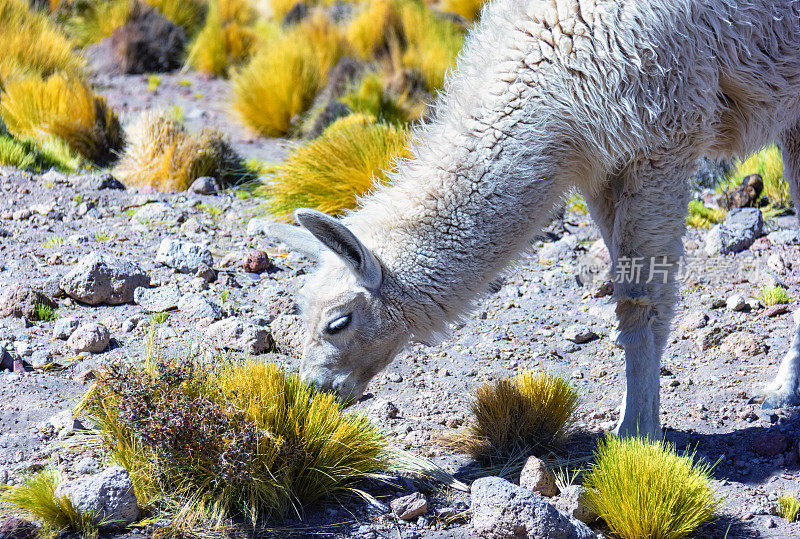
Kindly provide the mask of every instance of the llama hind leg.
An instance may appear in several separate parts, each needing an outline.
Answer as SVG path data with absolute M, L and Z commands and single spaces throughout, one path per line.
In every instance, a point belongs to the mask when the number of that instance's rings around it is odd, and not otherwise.
M 688 199 L 688 189 L 682 179 L 690 171 L 666 161 L 662 163 L 646 161 L 631 167 L 621 177 L 622 182 L 617 190 L 611 248 L 615 281 L 614 287 L 620 335 L 618 340 L 625 350 L 626 388 L 616 433 L 623 436 L 644 436 L 653 439 L 661 439 L 660 416 L 660 359 L 667 340 L 677 292 L 676 279 L 682 253 L 681 238 L 685 230 L 685 216 Z
M 763 408 L 774 408 L 800 405 L 800 323 L 795 330 L 790 349 L 782 361 L 776 377 L 756 400 L 763 398 Z M 787 131 L 782 138 L 781 142 L 786 178 L 789 183 L 796 209 L 800 210 L 800 125 Z

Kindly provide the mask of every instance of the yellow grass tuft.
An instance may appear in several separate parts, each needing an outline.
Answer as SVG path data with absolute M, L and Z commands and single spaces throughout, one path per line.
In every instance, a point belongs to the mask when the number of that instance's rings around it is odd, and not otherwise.
M 337 27 L 326 19 L 314 17 L 291 30 L 265 47 L 239 72 L 232 79 L 234 97 L 233 107 L 245 124 L 259 134 L 269 136 L 282 136 L 290 132 L 298 123 L 301 115 L 308 109 L 317 93 L 325 81 L 328 71 L 347 50 L 346 42 Z
M 216 76 L 226 76 L 230 68 L 242 64 L 250 55 L 256 42 L 256 33 L 252 26 L 254 19 L 254 13 L 247 4 L 231 0 L 212 0 L 209 4 L 208 11 L 204 25 L 191 46 L 186 63 L 198 70 Z
M 28 2 L 21 0 L 0 0 L 0 41 L 2 48 L 0 55 L 0 76 L 7 81 L 21 75 L 37 75 L 45 77 L 57 72 L 69 75 L 80 75 L 84 73 L 86 61 L 73 51 L 74 45 L 47 17 L 44 13 L 33 12 L 28 9 Z
M 454 13 L 470 21 L 476 20 L 480 14 L 482 7 L 488 0 L 443 0 L 441 10 L 447 13 Z
M 400 14 L 407 47 L 402 56 L 402 62 L 405 66 L 419 70 L 427 83 L 429 91 L 434 92 L 443 86 L 446 72 L 455 66 L 456 59 L 464 41 L 464 30 L 452 21 L 440 18 L 431 10 L 421 3 L 411 1 L 402 4 L 400 8 Z
M 788 184 L 784 178 L 784 167 L 781 152 L 776 145 L 771 145 L 752 155 L 742 162 L 737 163 L 735 169 L 727 181 L 722 183 L 717 190 L 721 192 L 732 187 L 738 187 L 747 175 L 758 173 L 762 177 L 764 184 L 763 195 L 767 198 L 769 205 L 778 208 L 785 208 L 791 206 L 792 202 Z
M 306 145 L 295 150 L 277 169 L 275 174 L 265 180 L 266 184 L 258 193 L 268 197 L 268 211 L 287 220 L 295 208 L 310 207 L 334 215 L 340 214 L 356 206 L 357 197 L 364 195 L 381 183 L 386 182 L 385 170 L 392 168 L 395 158 L 408 156 L 408 133 L 401 128 L 381 123 L 375 124 L 370 117 L 362 115 L 351 115 L 335 122 L 319 137 Z
M 7 81 L 0 100 L 0 114 L 10 133 L 18 139 L 30 139 L 42 143 L 54 137 L 63 140 L 72 151 L 99 165 L 106 165 L 114 160 L 123 143 L 122 131 L 116 116 L 106 104 L 105 99 L 94 94 L 90 88 L 80 80 L 56 74 L 45 80 L 33 76 Z
M 769 306 L 781 304 L 788 304 L 790 300 L 789 296 L 786 290 L 779 286 L 767 286 L 762 289 L 757 297 L 760 301 Z
M 471 407 L 473 418 L 468 428 L 449 437 L 453 448 L 464 451 L 480 462 L 491 465 L 504 465 L 508 461 L 520 461 L 532 454 L 544 455 L 561 445 L 570 435 L 578 403 L 578 395 L 566 378 L 544 372 L 524 371 L 514 378 L 502 380 L 479 387 Z
M 389 465 L 390 455 L 384 435 L 374 428 L 365 416 L 347 413 L 332 394 L 320 394 L 302 383 L 298 375 L 285 374 L 277 365 L 251 362 L 240 364 L 218 361 L 208 364 L 187 360 L 141 363 L 136 366 L 115 365 L 92 387 L 80 404 L 83 413 L 97 424 L 113 461 L 129 469 L 140 504 L 151 509 L 157 504 L 175 509 L 177 527 L 216 529 L 230 526 L 233 517 L 243 517 L 255 525 L 265 517 L 282 517 L 332 493 L 354 491 L 356 482 L 375 476 Z
M 143 0 L 149 5 L 155 8 L 166 18 L 175 24 L 186 29 L 187 34 L 192 34 L 202 23 L 205 16 L 206 2 L 202 0 Z
M 796 494 L 785 493 L 778 497 L 778 514 L 790 522 L 794 522 L 798 520 L 798 516 L 800 513 L 800 500 Z
M 641 438 L 623 439 L 609 436 L 596 450 L 595 461 L 585 479 L 584 486 L 588 489 L 587 501 L 610 528 L 614 535 L 626 539 L 650 537 L 666 539 L 680 539 L 688 536 L 699 527 L 713 519 L 720 505 L 720 498 L 714 491 L 710 482 L 712 466 L 706 463 L 694 463 L 694 453 L 679 455 L 672 444 L 651 442 Z
M 239 179 L 245 174 L 244 164 L 231 147 L 227 139 L 215 129 L 204 129 L 195 134 L 189 133 L 179 122 L 162 112 L 145 112 L 129 128 L 126 149 L 115 171 L 118 178 L 128 186 L 147 187 L 160 191 L 182 191 L 188 188 L 195 179 L 204 176 L 213 176 L 222 184 L 230 183 Z
M 363 59 L 368 60 L 383 51 L 388 52 L 390 46 L 398 46 L 403 40 L 403 33 L 396 0 L 375 0 L 367 4 L 349 23 L 346 30 L 346 36 L 357 55 Z
M 68 20 L 67 27 L 69 32 L 80 45 L 85 46 L 99 41 L 110 35 L 117 28 L 127 23 L 130 17 L 133 6 L 133 0 L 113 0 L 100 2 L 96 1 L 81 4 L 82 9 Z
M 90 515 L 79 512 L 72 503 L 70 499 L 64 496 L 56 496 L 55 492 L 62 480 L 57 470 L 47 469 L 27 478 L 22 485 L 8 487 L 0 497 L 0 502 L 41 521 L 42 527 L 39 531 L 39 537 L 57 536 L 60 532 L 70 530 L 80 533 L 82 537 L 97 537 L 97 529 Z
M 704 228 L 709 229 L 715 224 L 722 222 L 726 216 L 726 211 L 718 207 L 707 207 L 702 200 L 691 200 L 688 205 L 688 212 L 686 218 L 686 225 L 695 228 Z

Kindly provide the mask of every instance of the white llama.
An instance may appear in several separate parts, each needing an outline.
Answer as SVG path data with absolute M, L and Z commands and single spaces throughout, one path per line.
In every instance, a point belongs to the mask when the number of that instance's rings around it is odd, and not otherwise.
M 640 280 L 615 284 L 620 343 L 624 346 L 627 382 L 617 432 L 659 438 L 659 370 L 676 298 L 675 272 L 681 254 L 689 189 L 686 181 L 699 157 L 744 156 L 774 140 L 781 145 L 796 207 L 800 209 L 800 1 L 791 0 L 496 0 L 484 10 L 481 22 L 471 34 L 429 122 L 414 133 L 413 157 L 399 163 L 388 186 L 361 201 L 361 208 L 340 221 L 306 208 L 294 214 L 304 229 L 287 225 L 274 233 L 291 244 L 320 249 L 320 267 L 304 286 L 307 331 L 302 368 L 304 378 L 349 397 L 360 397 L 369 381 L 411 340 L 429 342 L 446 334 L 450 323 L 468 314 L 493 280 L 528 247 L 571 187 L 580 189 L 616 264 L 624 257 L 667 258 L 670 279 L 649 279 L 649 268 L 644 268 Z M 800 327 L 776 378 L 765 392 L 765 406 L 800 405 Z

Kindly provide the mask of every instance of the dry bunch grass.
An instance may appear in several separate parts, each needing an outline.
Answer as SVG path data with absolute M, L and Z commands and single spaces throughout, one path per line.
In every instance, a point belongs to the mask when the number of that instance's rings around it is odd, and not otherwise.
M 383 79 L 380 74 L 373 72 L 367 74 L 359 81 L 358 85 L 340 99 L 351 111 L 375 117 L 380 121 L 392 124 L 403 125 L 419 119 L 425 108 L 412 100 L 407 93 L 397 96 L 390 95 L 385 88 Z
M 7 81 L 0 100 L 0 114 L 10 133 L 19 139 L 29 139 L 44 143 L 53 137 L 63 140 L 73 152 L 99 165 L 106 165 L 114 161 L 123 144 L 122 130 L 116 116 L 106 104 L 105 99 L 97 95 L 81 80 L 56 74 L 44 80 L 35 75 Z
M 2 46 L 0 57 L 0 77 L 8 81 L 13 78 L 23 75 L 36 75 L 45 77 L 57 72 L 73 76 L 78 76 L 84 73 L 86 62 L 80 55 L 74 52 L 74 44 L 42 13 L 29 11 L 28 2 L 21 0 L 0 0 L 0 42 Z
M 356 482 L 373 477 L 386 468 L 390 459 L 385 438 L 364 416 L 346 413 L 333 395 L 316 393 L 295 375 L 287 375 L 274 364 L 217 362 L 214 366 L 187 359 L 135 366 L 114 365 L 89 391 L 79 406 L 97 425 L 113 460 L 129 470 L 139 502 L 154 511 L 172 511 L 177 528 L 190 529 L 229 528 L 234 517 L 247 519 L 254 526 L 266 519 L 300 512 L 303 506 L 336 492 L 355 491 Z
M 408 134 L 403 128 L 381 123 L 374 123 L 374 118 L 356 114 L 337 120 L 318 138 L 294 151 L 277 169 L 275 174 L 265 180 L 265 185 L 257 192 L 268 197 L 268 211 L 284 219 L 289 219 L 293 210 L 299 207 L 310 207 L 334 215 L 340 214 L 356 205 L 357 197 L 364 195 L 386 179 L 385 170 L 392 168 L 395 158 L 408 156 Z
M 246 173 L 244 163 L 231 147 L 226 137 L 214 129 L 204 129 L 195 134 L 189 133 L 179 122 L 163 112 L 144 112 L 128 129 L 126 149 L 115 171 L 119 179 L 128 186 L 147 187 L 160 191 L 182 191 L 188 188 L 195 179 L 204 176 L 213 176 L 222 184 L 229 184 L 242 178 Z
M 478 387 L 471 408 L 473 418 L 467 428 L 446 438 L 450 448 L 466 452 L 481 463 L 491 466 L 505 465 L 506 461 L 520 461 L 532 454 L 544 456 L 559 448 L 568 438 L 575 420 L 575 414 L 578 403 L 578 395 L 566 378 L 543 372 L 524 371 L 514 378 L 501 380 Z
M 656 443 L 640 438 L 621 439 L 611 436 L 597 447 L 594 463 L 586 476 L 584 486 L 588 489 L 587 500 L 616 536 L 626 539 L 655 538 L 666 539 L 680 539 L 688 536 L 696 529 L 713 519 L 720 505 L 720 498 L 714 491 L 710 482 L 712 465 L 694 462 L 694 453 L 679 455 L 673 446 L 667 443 Z
M 404 36 L 397 2 L 393 0 L 375 0 L 364 5 L 363 9 L 351 20 L 346 29 L 346 36 L 357 55 L 363 59 L 368 60 L 388 51 L 391 46 L 398 45 L 404 41 Z
M 243 122 L 256 132 L 266 136 L 284 136 L 298 125 L 301 115 L 307 111 L 317 93 L 324 83 L 329 70 L 347 50 L 347 45 L 338 28 L 326 18 L 314 17 L 289 31 L 260 50 L 245 67 L 232 78 L 234 98 L 233 107 Z

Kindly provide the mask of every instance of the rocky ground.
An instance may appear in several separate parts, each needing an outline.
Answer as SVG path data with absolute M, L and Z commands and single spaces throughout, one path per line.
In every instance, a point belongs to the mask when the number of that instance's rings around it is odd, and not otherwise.
M 92 371 L 113 360 L 141 361 L 151 326 L 160 354 L 185 353 L 186 347 L 215 348 L 258 356 L 272 353 L 274 340 L 283 354 L 265 355 L 295 369 L 299 327 L 292 294 L 311 264 L 295 254 L 287 254 L 261 232 L 257 200 L 238 197 L 234 190 L 213 194 L 143 194 L 114 188 L 112 178 L 100 176 L 31 175 L 0 169 L 0 344 L 5 370 L 0 376 L 0 480 L 14 485 L 26 472 L 55 464 L 70 478 L 97 471 L 101 454 L 70 443 L 77 428 L 67 412 L 92 381 Z M 739 537 L 800 537 L 800 527 L 772 514 L 778 493 L 797 488 L 800 423 L 794 409 L 765 412 L 747 400 L 772 377 L 788 347 L 800 296 L 800 234 L 794 214 L 766 221 L 760 234 L 750 229 L 752 245 L 736 254 L 707 254 L 706 249 L 720 233 L 691 230 L 685 240 L 687 260 L 675 330 L 664 357 L 662 373 L 662 419 L 667 439 L 715 463 L 715 486 L 723 497 L 724 516 L 700 535 Z M 623 353 L 614 343 L 614 309 L 599 279 L 582 286 L 588 264 L 602 265 L 605 256 L 596 226 L 585 215 L 569 213 L 550 228 L 545 239 L 511 270 L 502 285 L 450 339 L 436 347 L 413 346 L 374 381 L 356 408 L 366 410 L 405 448 L 429 456 L 458 474 L 475 469 L 465 456 L 447 454 L 438 443 L 439 436 L 467 422 L 471 393 L 479 384 L 515 373 L 518 369 L 540 367 L 569 375 L 582 397 L 578 429 L 590 438 L 614 426 L 624 383 Z M 373 488 L 383 502 L 421 490 L 427 498 L 427 512 L 406 522 L 356 500 L 314 508 L 303 521 L 287 523 L 298 534 L 324 530 L 338 536 L 379 537 L 462 537 L 472 532 L 464 519 L 448 524 L 446 516 L 466 508 L 470 496 L 424 482 L 405 479 L 393 487 Z M 766 308 L 753 298 L 765 283 L 783 282 L 793 299 L 787 309 Z M 52 301 L 58 317 L 53 321 L 35 321 L 33 303 Z M 589 446 L 578 444 L 573 452 L 579 458 Z M 750 226 L 745 215 L 739 226 Z

